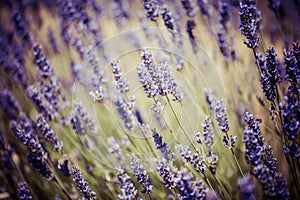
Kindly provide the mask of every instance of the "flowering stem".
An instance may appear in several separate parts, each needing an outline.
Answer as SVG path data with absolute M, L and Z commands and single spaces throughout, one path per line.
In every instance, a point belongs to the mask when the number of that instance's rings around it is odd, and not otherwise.
M 260 67 L 258 63 L 258 59 L 256 53 L 256 49 L 255 48 L 251 49 L 253 50 L 254 58 L 255 56 L 255 61 L 257 68 L 259 72 L 260 75 L 262 73 Z
M 240 166 L 237 158 L 235 152 L 234 154 L 233 148 L 234 147 L 230 146 L 230 149 L 233 156 L 236 164 L 242 176 L 244 176 L 244 174 Z M 227 132 L 225 133 L 226 135 L 226 137 L 229 142 L 230 139 Z
M 199 151 L 193 143 L 192 141 L 185 130 L 180 121 L 177 115 L 176 114 L 176 113 L 172 105 L 171 104 L 170 100 L 166 94 L 166 98 L 171 109 L 173 114 L 174 115 L 176 120 L 184 133 L 186 137 L 189 141 L 196 152 L 197 152 Z
M 56 174 L 53 169 L 53 165 L 49 162 L 46 162 L 46 164 L 52 172 L 54 177 L 54 180 L 53 181 L 60 186 L 60 187 L 62 191 L 67 197 L 69 200 L 70 200 L 72 199 L 70 195 L 68 193 L 60 179 Z
M 223 185 L 217 177 L 211 172 L 213 177 L 218 184 L 221 188 L 225 197 L 227 198 L 225 199 L 231 199 L 230 196 L 226 190 Z M 208 166 L 206 162 L 204 163 Z
M 209 180 L 206 176 L 207 175 L 203 174 L 204 175 L 204 179 L 212 190 L 213 190 L 213 188 Z M 214 194 L 216 198 L 217 200 L 218 198 L 218 197 L 215 191 Z
M 142 133 L 146 141 L 146 142 L 154 156 L 156 157 L 156 154 L 155 154 L 153 149 L 152 146 L 151 146 L 149 141 L 147 137 L 141 127 L 139 126 Z M 129 99 L 126 93 L 124 95 L 127 102 L 129 102 Z M 137 117 L 138 116 L 134 115 L 136 120 L 138 121 L 137 118 Z M 134 142 L 132 140 L 131 141 L 134 145 Z M 126 136 L 129 138 L 131 137 Z
M 171 129 L 168 125 L 166 121 L 162 115 L 161 116 L 162 118 L 166 127 L 173 136 L 173 131 Z M 176 142 L 176 143 L 180 143 L 177 139 L 175 134 L 174 133 L 174 138 Z M 153 99 L 156 105 L 157 101 L 154 96 Z

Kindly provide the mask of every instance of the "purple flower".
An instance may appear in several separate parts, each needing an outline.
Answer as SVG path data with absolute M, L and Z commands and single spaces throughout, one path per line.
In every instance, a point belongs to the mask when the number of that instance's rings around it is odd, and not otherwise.
M 54 73 L 53 69 L 49 62 L 42 52 L 42 46 L 40 45 L 36 45 L 33 49 L 34 56 L 36 64 L 37 64 L 38 68 L 37 67 L 40 76 L 44 79 L 46 79 L 52 76 Z
M 119 95 L 115 97 L 115 101 L 114 103 L 117 109 L 118 113 L 122 120 L 126 129 L 132 131 L 136 126 L 137 125 L 135 117 L 134 112 L 135 97 L 133 97 L 128 103 L 126 99 Z
M 197 171 L 203 173 L 201 174 L 205 174 L 206 172 L 206 167 L 204 163 L 201 159 L 199 154 L 196 152 L 192 153 L 194 152 L 190 151 L 188 146 L 184 146 L 180 144 L 177 144 L 176 147 L 177 150 L 179 155 L 183 158 L 186 159 L 184 160 L 194 166 Z
M 207 2 L 206 0 L 197 0 L 197 4 L 202 15 L 204 16 L 208 16 L 210 15 L 209 10 L 208 8 L 207 10 L 207 4 L 206 6 Z
M 158 1 L 154 0 L 145 0 L 143 1 L 144 5 L 144 9 L 147 11 L 147 18 L 151 20 L 152 21 L 157 21 L 157 19 L 159 15 L 159 11 L 160 7 Z
M 111 137 L 107 139 L 108 149 L 109 153 L 114 156 L 117 160 L 118 164 L 120 164 L 122 168 L 125 168 L 125 157 L 122 151 L 121 150 L 120 146 L 118 142 L 114 137 Z
M 81 101 L 75 101 L 74 104 L 72 111 L 69 113 L 68 120 L 72 125 L 73 130 L 75 130 L 78 135 L 83 135 L 87 133 L 95 133 L 97 132 L 97 128 L 93 120 L 88 113 L 84 108 Z
M 119 61 L 114 61 L 111 63 L 112 69 L 113 67 L 113 72 L 116 84 L 117 84 L 116 87 L 119 93 L 124 94 L 128 92 L 129 90 L 129 83 L 127 79 L 125 78 L 121 78 L 122 76 L 122 70 L 119 65 Z
M 114 0 L 111 5 L 113 18 L 118 28 L 119 27 L 123 25 L 127 22 L 129 17 L 128 8 L 127 2 L 125 1 Z
M 250 200 L 255 200 L 254 192 L 255 186 L 252 180 L 251 181 L 251 176 L 249 172 L 242 177 L 238 179 L 238 183 L 240 196 L 241 199 Z
M 174 152 L 168 148 L 168 144 L 162 141 L 162 136 L 158 134 L 158 133 L 155 128 L 153 129 L 152 130 L 152 136 L 154 139 L 156 146 L 157 149 L 160 150 L 165 159 L 169 162 L 173 160 L 174 160 Z
M 167 63 L 156 64 L 153 57 L 152 53 L 147 49 L 143 49 L 141 53 L 141 63 L 136 66 L 139 79 L 143 86 L 145 92 L 148 98 L 152 98 L 159 95 L 163 96 L 167 96 L 169 94 L 173 95 L 173 100 L 179 102 L 183 101 L 183 93 L 177 90 L 177 85 L 176 81 L 172 76 Z
M 29 153 L 27 154 L 28 160 L 29 163 L 43 176 L 48 180 L 53 180 L 54 177 L 52 172 L 49 168 L 46 162 L 50 162 L 50 158 L 48 153 L 44 146 L 43 142 L 42 142 L 35 131 L 34 123 L 24 114 L 22 113 L 18 119 L 16 120 L 11 120 L 10 125 L 10 127 L 13 132 L 20 142 L 21 142 L 28 147 Z
M 31 35 L 28 23 L 26 20 L 22 6 L 18 5 L 13 11 L 11 19 L 14 25 L 15 30 L 18 35 L 21 39 L 22 42 L 25 47 L 29 47 L 30 48 L 33 44 Z
M 120 188 L 122 193 L 123 194 L 118 194 L 118 200 L 132 200 L 136 199 L 137 191 L 134 185 L 130 180 L 130 176 L 123 170 L 119 170 L 117 174 L 118 180 L 121 184 Z
M 172 13 L 167 6 L 163 6 L 160 10 L 160 13 L 164 22 L 165 25 L 169 31 L 173 31 L 174 29 L 174 20 L 172 16 Z
M 72 169 L 73 179 L 76 184 L 77 189 L 79 189 L 81 193 L 83 193 L 84 196 L 82 197 L 87 200 L 93 199 L 92 200 L 96 199 L 96 193 L 90 189 L 89 185 L 88 187 L 88 183 L 82 176 L 82 174 L 80 170 L 76 165 L 72 165 Z
M 186 11 L 186 15 L 190 17 L 193 17 L 195 14 L 194 6 L 193 5 L 193 1 L 191 0 L 181 0 L 181 3 L 183 7 Z
M 58 163 L 57 168 L 58 168 L 60 172 L 62 172 L 64 176 L 69 176 L 73 173 L 72 172 L 69 165 L 69 161 L 68 157 L 64 156 L 64 157 L 58 160 Z
M 131 169 L 133 170 L 134 174 L 134 175 L 137 179 L 139 183 L 143 186 L 144 189 L 143 189 L 142 193 L 150 194 L 152 191 L 153 185 L 152 187 L 151 180 L 148 175 L 146 171 L 145 171 L 143 166 L 135 155 L 132 155 L 131 158 Z
M 181 196 L 181 199 L 184 200 L 194 199 L 201 200 L 205 200 L 206 198 L 207 188 L 206 188 L 201 180 L 194 180 L 194 177 L 192 173 L 190 172 L 185 168 L 181 168 L 181 169 L 178 173 L 177 178 L 176 176 L 177 187 Z
M 54 146 L 54 150 L 58 152 L 62 152 L 63 149 L 63 145 L 61 141 L 59 141 L 56 134 L 51 127 L 47 122 L 45 118 L 41 115 L 40 115 L 37 120 L 36 124 L 39 129 L 46 139 L 46 141 L 53 145 Z
M 264 91 L 265 95 L 269 101 L 274 101 L 276 97 L 276 89 L 277 85 L 280 81 L 280 75 L 278 71 L 278 61 L 276 60 L 276 56 L 277 56 L 274 48 L 273 47 L 267 49 L 266 53 L 265 62 L 262 57 L 258 55 L 259 61 L 259 65 L 261 70 L 261 74 L 260 81 L 262 85 L 263 93 Z
M 230 20 L 230 16 L 228 8 L 228 3 L 226 1 L 222 0 L 221 2 L 220 15 L 220 23 L 224 29 L 225 30 L 226 30 L 228 21 Z
M 28 200 L 32 199 L 32 196 L 30 191 L 27 186 L 27 183 L 24 181 L 20 182 L 19 181 L 17 191 L 20 199 L 23 200 Z
M 258 33 L 260 26 L 261 16 L 260 11 L 257 10 L 256 4 L 255 0 L 243 0 L 241 1 L 240 2 L 240 9 L 239 13 L 240 19 L 240 24 L 239 28 L 242 34 L 243 35 L 244 35 L 246 39 L 244 42 L 248 48 L 252 48 L 253 49 L 257 47 L 259 42 L 259 37 Z
M 273 155 L 273 151 L 269 145 L 264 145 L 264 139 L 262 134 L 260 130 L 260 126 L 261 120 L 253 116 L 254 115 L 246 111 L 245 122 L 247 126 L 244 131 L 244 137 L 243 141 L 246 145 L 245 156 L 246 162 L 252 165 L 253 169 L 249 172 L 258 180 L 262 187 L 264 195 L 267 199 L 288 199 L 289 193 L 286 188 L 287 183 L 281 173 L 276 170 L 276 166 L 277 160 Z
M 209 149 L 213 145 L 214 139 L 214 133 L 212 123 L 210 117 L 206 116 L 203 123 L 202 124 L 203 129 L 203 133 L 202 135 L 199 131 L 196 135 L 196 141 L 201 144 L 202 143 L 204 143 Z
M 53 30 L 49 27 L 48 30 L 47 34 L 48 36 L 48 41 L 50 44 L 54 53 L 57 54 L 59 53 L 59 49 L 57 43 L 56 38 L 55 38 Z
M 3 89 L 5 90 L 0 90 L 0 104 L 3 110 L 7 117 L 11 118 L 12 119 L 17 119 L 21 111 L 21 106 L 19 102 L 15 99 L 12 93 L 9 89 Z
M 188 20 L 187 23 L 187 28 L 186 30 L 188 34 L 189 38 L 193 48 L 193 51 L 196 52 L 197 50 L 196 38 L 194 34 L 193 33 L 193 29 L 195 28 L 196 24 L 194 20 Z
M 283 122 L 282 126 L 283 134 L 286 139 L 286 146 L 284 150 L 284 151 L 286 155 L 290 155 L 295 158 L 300 158 L 299 141 L 300 125 L 299 121 L 300 117 L 300 105 L 298 96 L 291 91 L 288 91 L 286 95 L 284 97 L 284 102 L 283 102 L 279 104 L 279 108 L 282 114 L 282 118 Z
M 228 62 L 230 57 L 230 52 L 231 54 L 228 43 L 225 38 L 226 36 L 225 32 L 223 28 L 220 28 L 217 33 L 217 37 L 220 51 L 222 54 L 225 62 Z
M 223 104 L 223 100 L 221 99 L 216 101 L 215 100 L 214 110 L 215 116 L 217 121 L 220 128 L 223 133 L 228 133 L 229 130 L 228 117 L 227 115 L 225 106 Z
M 154 161 L 156 169 L 159 174 L 162 178 L 164 182 L 165 187 L 169 189 L 175 188 L 176 187 L 176 183 L 177 173 L 178 173 L 176 168 L 169 163 L 165 158 L 155 158 Z
M 300 89 L 299 85 L 300 79 L 300 47 L 299 43 L 295 42 L 294 42 L 292 48 L 287 50 L 286 48 L 284 51 L 284 59 L 286 75 L 285 79 L 288 81 L 290 85 L 289 84 L 288 90 L 296 94 L 299 94 Z

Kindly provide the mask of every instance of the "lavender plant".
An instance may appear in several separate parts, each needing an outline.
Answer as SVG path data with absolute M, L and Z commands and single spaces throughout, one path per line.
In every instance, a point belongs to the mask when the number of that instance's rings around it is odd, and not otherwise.
M 299 199 L 300 187 L 299 155 L 300 150 L 299 135 L 300 48 L 299 41 L 299 4 L 295 1 L 260 1 L 250 0 L 228 1 L 183 0 L 179 1 L 146 0 L 140 1 L 111 1 L 95 0 L 33 1 L 0 1 L 0 8 L 0 162 L 0 199 L 226 199 Z

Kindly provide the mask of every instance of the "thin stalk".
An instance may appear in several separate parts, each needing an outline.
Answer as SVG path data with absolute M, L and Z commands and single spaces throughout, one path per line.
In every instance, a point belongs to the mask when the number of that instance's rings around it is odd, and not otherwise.
M 213 190 L 213 188 L 209 180 L 204 173 L 204 179 L 212 190 Z M 216 198 L 217 200 L 218 198 L 218 197 L 215 191 L 214 190 L 214 194 Z
M 260 75 L 262 73 L 260 67 L 258 63 L 258 59 L 256 54 L 256 50 L 254 47 L 252 50 L 255 58 L 255 62 L 258 70 L 259 72 Z
M 235 153 L 234 152 L 232 147 L 231 146 L 231 151 L 233 155 L 235 161 L 242 176 L 244 176 L 244 174 L 241 168 Z
M 231 199 L 230 196 L 226 190 L 223 185 L 217 177 L 209 170 L 215 180 L 221 188 L 221 189 L 223 193 L 226 198 L 227 199 Z M 208 163 L 204 160 L 205 165 L 208 167 Z
M 230 146 L 230 149 L 233 156 L 236 164 L 242 176 L 244 176 L 244 174 L 240 166 L 237 158 L 233 150 L 233 148 L 234 147 Z M 227 132 L 225 133 L 226 135 L 226 137 L 229 142 L 230 139 Z
M 161 116 L 162 118 L 166 126 L 166 127 L 173 136 L 174 134 L 174 138 L 177 144 L 181 143 L 177 140 L 176 136 L 171 129 L 164 118 L 163 118 L 162 114 Z M 155 97 L 153 97 L 154 102 L 157 103 L 157 99 L 156 101 Z
M 170 101 L 167 95 L 166 94 L 166 98 L 170 107 L 175 118 L 181 128 L 184 133 L 186 137 L 189 141 L 196 152 L 197 152 L 199 151 L 193 143 L 192 141 L 185 130 L 180 121 Z
M 60 186 L 60 187 L 62 191 L 67 197 L 69 200 L 71 200 L 72 199 L 70 195 L 68 193 L 60 179 L 57 175 L 53 169 L 54 169 L 52 163 L 48 162 L 46 162 L 46 164 L 49 168 L 51 171 L 54 177 L 54 180 L 53 181 Z
M 156 154 L 155 154 L 153 149 L 152 146 L 151 146 L 149 141 L 147 137 L 141 127 L 139 126 L 140 129 L 145 139 L 148 146 L 155 157 L 156 157 Z M 126 93 L 124 95 L 127 102 L 129 102 L 129 99 Z M 136 120 L 137 120 L 137 116 L 135 115 L 134 115 Z

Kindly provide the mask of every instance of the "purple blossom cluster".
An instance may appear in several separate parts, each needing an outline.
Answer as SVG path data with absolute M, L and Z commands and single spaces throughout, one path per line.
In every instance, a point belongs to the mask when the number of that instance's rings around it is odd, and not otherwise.
M 205 144 L 205 145 L 208 149 L 208 151 L 206 153 L 205 158 L 208 165 L 210 171 L 214 174 L 216 173 L 216 166 L 218 161 L 218 157 L 216 153 L 212 151 L 212 147 L 214 143 L 214 132 L 211 119 L 209 118 L 211 117 L 205 117 L 204 121 L 202 124 L 203 129 L 203 133 L 197 132 L 196 135 L 196 139 L 197 143 L 201 144 Z
M 159 95 L 164 96 L 168 96 L 166 95 L 171 94 L 173 96 L 173 100 L 176 101 L 181 102 L 183 99 L 183 93 L 177 90 L 177 84 L 175 80 L 172 76 L 167 63 L 163 63 L 157 64 L 154 60 L 153 55 L 149 50 L 145 49 L 143 49 L 141 53 L 141 63 L 137 65 L 137 72 L 144 89 L 144 90 L 147 95 L 147 97 L 151 98 L 155 97 Z
M 300 121 L 299 123 L 300 115 L 300 105 L 298 96 L 296 94 L 289 92 L 284 98 L 284 103 L 279 104 L 279 107 L 282 113 L 283 123 L 282 128 L 284 137 L 288 138 L 287 139 L 286 141 L 287 143 L 285 148 L 284 146 L 284 152 L 286 155 L 290 155 L 294 158 L 299 158 L 300 154 L 299 133 L 300 135 Z
M 129 90 L 129 83 L 127 79 L 125 78 L 121 78 L 122 76 L 122 70 L 119 65 L 119 61 L 114 61 L 111 63 L 112 69 L 113 67 L 113 72 L 116 84 L 118 85 L 116 87 L 119 93 L 120 92 L 122 94 L 127 93 Z
M 294 42 L 292 48 L 284 50 L 284 59 L 286 75 L 285 78 L 289 83 L 288 90 L 293 93 L 297 94 L 299 97 L 300 89 L 299 83 L 300 79 L 300 46 L 298 42 Z
M 244 136 L 243 141 L 246 147 L 245 156 L 246 162 L 252 166 L 251 174 L 256 178 L 261 185 L 263 189 L 264 195 L 267 199 L 288 199 L 289 193 L 286 188 L 287 182 L 281 173 L 276 170 L 277 159 L 273 155 L 273 151 L 269 145 L 264 145 L 264 138 L 260 128 L 261 119 L 257 118 L 252 114 L 247 111 L 245 117 L 245 122 L 247 125 L 244 131 Z
M 28 84 L 28 79 L 29 79 L 24 67 L 24 59 L 22 50 L 20 46 L 17 42 L 14 41 L 12 36 L 6 33 L 1 31 L 1 29 L 0 28 L 0 32 L 3 37 L 0 37 L 0 46 L 2 50 L 0 52 L 0 63 L 1 67 L 7 74 L 11 76 L 13 81 L 20 84 L 22 87 L 26 88 Z
M 158 1 L 154 0 L 144 0 L 143 5 L 144 3 L 144 9 L 146 10 L 147 14 L 147 18 L 151 20 L 152 21 L 156 21 L 159 16 L 159 9 L 160 7 Z
M 81 101 L 74 101 L 74 103 L 73 108 L 69 114 L 68 118 L 65 121 L 66 124 L 72 124 L 72 127 L 75 132 L 79 135 L 84 135 L 88 133 L 92 133 L 90 134 L 96 133 L 97 129 L 97 127 L 93 119 L 88 113 L 83 106 Z
M 3 89 L 5 90 L 0 90 L 0 104 L 3 110 L 7 117 L 11 118 L 12 119 L 17 119 L 21 111 L 21 106 L 19 102 L 15 99 L 12 93 L 9 89 Z
M 197 132 L 196 135 L 196 142 L 198 142 L 200 144 L 204 143 L 210 149 L 214 142 L 214 131 L 210 117 L 208 117 L 206 116 L 202 124 L 203 132 L 204 133 Z
M 260 26 L 261 18 L 261 14 L 256 5 L 256 0 L 243 0 L 241 1 L 240 2 L 240 8 L 239 12 L 240 20 L 240 24 L 239 28 L 242 34 L 243 35 L 244 35 L 246 39 L 243 43 L 249 48 L 254 49 L 258 46 L 259 40 L 259 36 L 258 34 Z
M 1 130 L 0 131 L 0 154 L 1 160 L 4 166 L 8 169 L 12 169 L 15 165 L 12 159 L 12 155 L 15 151 L 15 147 L 12 145 L 6 142 L 5 137 L 4 139 L 3 134 Z
M 185 200 L 193 199 L 198 200 L 204 200 L 206 199 L 206 195 L 208 191 L 204 184 L 201 180 L 194 180 L 194 177 L 192 173 L 190 172 L 185 168 L 181 168 L 181 169 L 182 170 L 178 171 L 178 175 L 176 178 L 177 185 L 180 195 L 180 199 Z
M 193 1 L 191 0 L 181 0 L 181 3 L 186 12 L 186 15 L 190 17 L 193 17 L 195 14 L 195 10 L 193 5 Z
M 113 18 L 117 26 L 119 27 L 125 24 L 128 20 L 129 16 L 128 3 L 125 1 L 114 0 L 113 2 L 112 0 L 112 8 Z
M 42 45 L 37 45 L 33 47 L 34 57 L 37 67 L 40 78 L 40 85 L 37 87 L 33 85 L 29 85 L 26 89 L 26 94 L 38 108 L 40 112 L 44 115 L 47 120 L 51 120 L 55 119 L 58 115 L 59 111 L 64 108 L 66 104 L 66 100 L 63 94 L 61 89 L 61 85 L 59 79 L 55 75 L 52 67 L 47 59 L 42 52 Z
M 274 48 L 273 47 L 267 49 L 266 54 L 265 61 L 261 55 L 258 56 L 259 60 L 259 64 L 261 72 L 260 81 L 262 85 L 263 92 L 264 92 L 266 97 L 270 102 L 274 101 L 277 95 L 276 96 L 276 91 L 277 85 L 280 81 L 280 75 L 278 71 L 278 62 L 276 58 L 276 53 Z
M 117 174 L 118 180 L 119 181 L 121 185 L 120 187 L 122 194 L 118 194 L 118 200 L 131 200 L 135 199 L 137 194 L 137 190 L 134 185 L 130 180 L 130 176 L 123 170 L 119 170 Z
M 123 122 L 126 129 L 129 130 L 133 130 L 136 126 L 137 124 L 136 119 L 134 113 L 135 97 L 132 98 L 129 102 L 124 98 L 121 96 L 116 96 L 115 98 L 114 105 L 115 105 L 120 116 Z
M 137 179 L 137 180 L 143 187 L 142 193 L 150 194 L 152 191 L 153 185 L 151 184 L 151 180 L 146 171 L 145 171 L 143 166 L 135 155 L 132 155 L 131 158 L 131 169 L 133 170 L 134 174 L 134 175 Z
M 196 37 L 193 32 L 193 30 L 196 26 L 196 24 L 194 20 L 188 20 L 187 22 L 187 26 L 186 30 L 188 34 L 190 41 L 192 45 L 194 53 L 195 52 L 197 52 L 197 48 Z
M 125 168 L 125 157 L 122 151 L 121 150 L 120 146 L 118 142 L 114 137 L 111 137 L 107 139 L 108 149 L 109 153 L 114 156 L 117 159 L 118 163 L 119 164 L 120 164 L 122 169 Z M 118 166 L 117 164 L 116 167 Z
M 32 47 L 33 43 L 33 41 L 28 24 L 28 22 L 24 14 L 24 5 L 20 4 L 18 5 L 16 5 L 12 14 L 11 19 L 14 25 L 14 29 L 15 29 L 17 34 L 20 38 L 22 42 L 22 44 L 26 47 Z
M 32 199 L 32 196 L 30 191 L 27 186 L 27 183 L 24 181 L 20 182 L 19 181 L 17 191 L 20 199 L 23 200 L 28 200 Z
M 21 113 L 18 119 L 10 121 L 10 127 L 15 136 L 19 139 L 20 142 L 24 144 L 28 148 L 29 152 L 27 155 L 28 159 L 28 161 L 38 172 L 48 180 L 53 180 L 54 176 L 51 170 L 48 165 L 49 161 L 50 163 L 50 158 L 48 153 L 44 146 L 43 142 L 38 135 L 35 130 L 35 126 L 33 122 L 23 113 Z
M 180 144 L 179 144 L 175 146 L 177 147 L 176 148 L 178 152 L 178 153 L 181 157 L 185 159 L 185 161 L 189 163 L 193 166 L 194 166 L 197 171 L 203 174 L 207 173 L 206 172 L 206 165 L 205 165 L 202 157 L 196 152 L 193 153 L 189 148 L 188 146 L 184 146 Z
M 254 192 L 255 186 L 251 178 L 251 175 L 248 173 L 242 177 L 238 179 L 238 183 L 240 196 L 241 199 L 254 200 L 255 200 Z
M 166 188 L 171 189 L 176 187 L 176 183 L 177 173 L 178 173 L 177 169 L 164 158 L 155 158 L 154 161 L 156 169 L 159 174 L 162 178 L 164 182 L 164 184 Z
M 77 190 L 78 188 L 83 195 L 83 199 L 90 200 L 90 199 L 92 200 L 96 199 L 96 193 L 90 189 L 89 185 L 88 187 L 88 183 L 82 176 L 82 174 L 80 170 L 76 165 L 72 165 L 72 169 L 73 179 L 76 184 Z
M 164 22 L 164 23 L 168 30 L 173 31 L 174 29 L 174 18 L 172 17 L 172 13 L 168 8 L 167 6 L 163 6 L 160 11 L 160 13 Z
M 62 152 L 63 148 L 63 145 L 61 141 L 59 141 L 56 134 L 51 127 L 47 122 L 45 118 L 41 115 L 40 115 L 37 120 L 36 124 L 39 129 L 44 136 L 47 142 L 48 142 L 54 146 L 54 150 L 58 152 Z
M 164 103 L 160 100 L 158 99 L 155 103 L 151 108 L 151 109 L 154 113 L 154 116 L 160 127 L 165 128 L 166 124 L 164 120 L 162 114 L 163 116 L 163 111 L 166 105 L 166 103 Z
M 57 167 L 59 171 L 63 173 L 64 176 L 70 176 L 72 173 L 72 171 L 69 165 L 69 161 L 68 157 L 64 156 L 64 157 L 58 160 L 58 164 Z
M 157 129 L 152 129 L 152 137 L 154 138 L 155 146 L 156 144 L 156 149 L 158 149 L 162 154 L 165 159 L 169 162 L 174 160 L 174 156 L 175 156 L 173 151 L 170 149 L 169 148 L 167 143 L 162 141 L 162 136 L 158 134 L 159 133 L 155 130 Z

